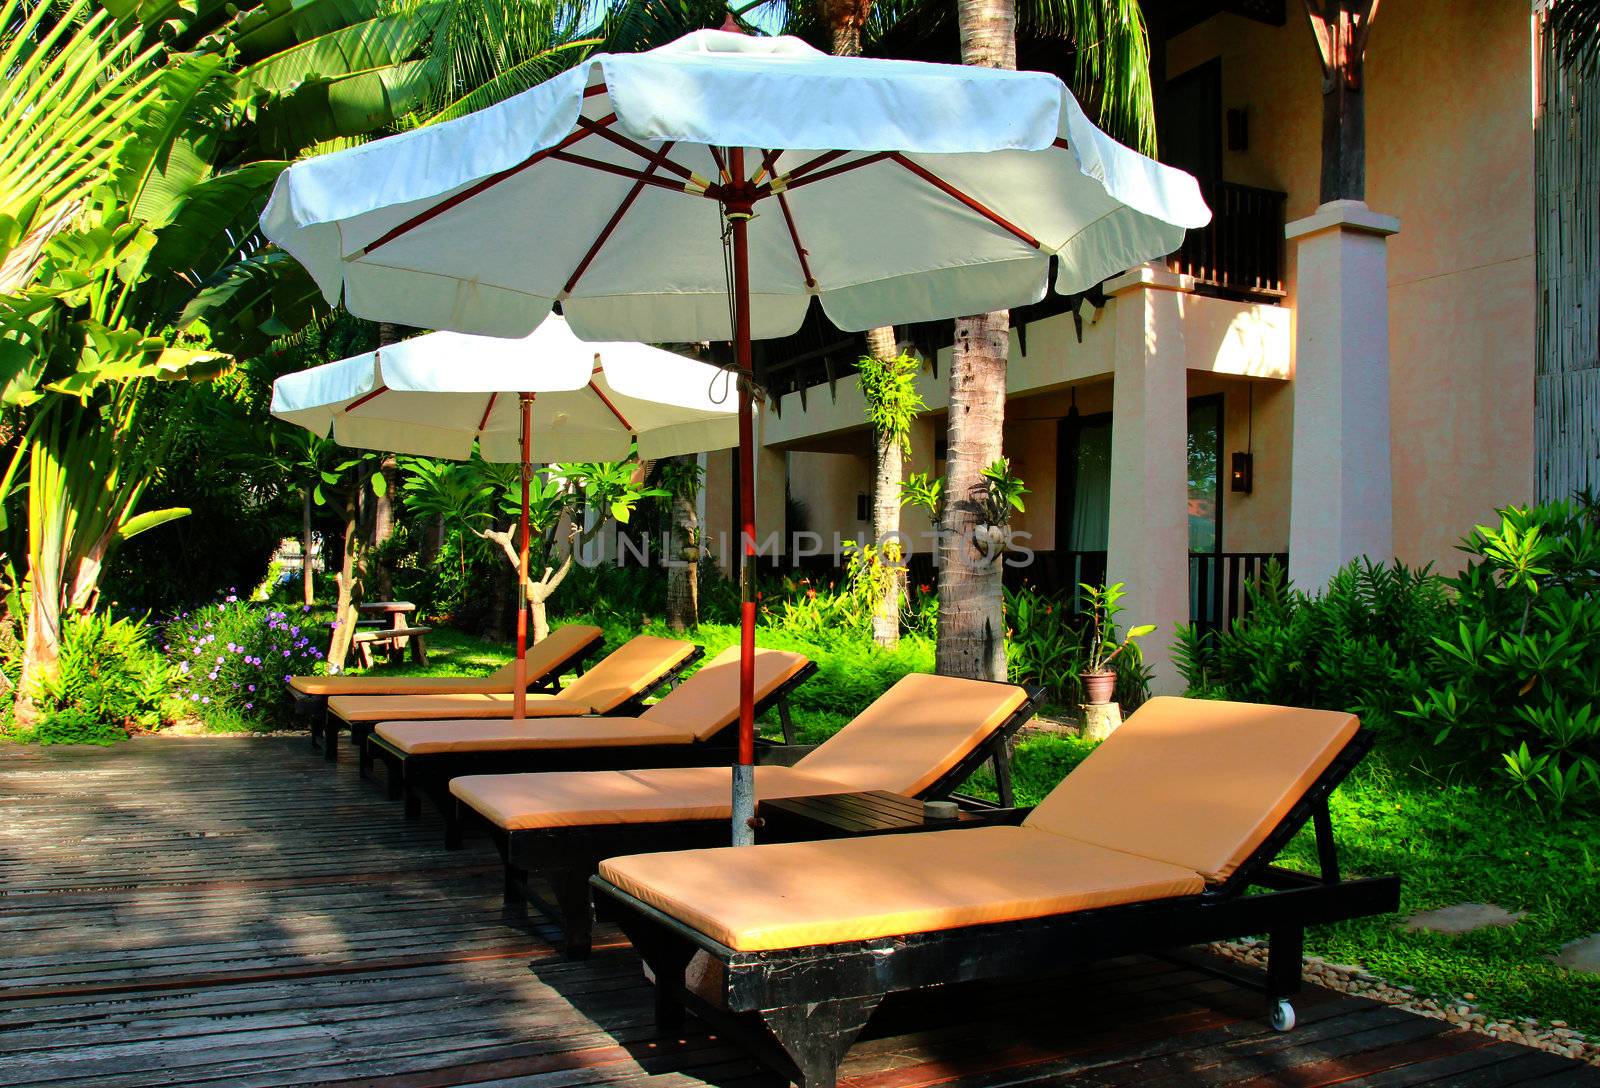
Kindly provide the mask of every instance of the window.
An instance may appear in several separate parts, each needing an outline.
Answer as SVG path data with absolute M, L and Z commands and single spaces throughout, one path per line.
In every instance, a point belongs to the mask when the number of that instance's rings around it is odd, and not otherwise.
M 1189 552 L 1214 553 L 1221 551 L 1221 500 L 1220 479 L 1223 397 L 1217 395 L 1191 399 L 1188 404 L 1187 439 Z

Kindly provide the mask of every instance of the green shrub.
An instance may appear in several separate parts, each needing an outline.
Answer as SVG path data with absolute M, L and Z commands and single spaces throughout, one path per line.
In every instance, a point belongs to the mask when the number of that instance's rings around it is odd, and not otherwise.
M 1505 508 L 1499 527 L 1479 526 L 1460 545 L 1474 560 L 1452 583 L 1458 603 L 1453 623 L 1435 639 L 1426 684 L 1415 692 L 1406 715 L 1427 729 L 1436 745 L 1486 756 L 1509 787 L 1559 817 L 1567 806 L 1600 798 L 1600 558 L 1600 513 L 1592 503 L 1555 503 L 1530 508 Z
M 1392 724 L 1424 682 L 1423 669 L 1432 653 L 1434 638 L 1446 629 L 1452 604 L 1445 580 L 1423 568 L 1378 564 L 1362 559 L 1339 571 L 1322 592 L 1310 594 L 1288 588 L 1281 565 L 1270 562 L 1260 584 L 1249 590 L 1249 611 L 1224 633 L 1200 632 L 1192 625 L 1180 629 L 1174 656 L 1192 696 L 1350 710 L 1372 725 Z
M 83 708 L 70 706 L 46 713 L 35 727 L 27 733 L 26 739 L 43 745 L 58 744 L 90 744 L 108 746 L 128 738 L 127 729 Z
M 1225 634 L 1202 635 L 1191 628 L 1182 631 L 1176 658 L 1192 695 L 1351 710 L 1375 725 L 1416 740 L 1478 780 L 1489 777 L 1557 819 L 1569 806 L 1600 800 L 1600 510 L 1592 500 L 1501 509 L 1499 526 L 1478 526 L 1460 545 L 1472 559 L 1460 575 L 1447 579 L 1423 570 L 1358 561 L 1339 573 L 1324 592 L 1312 595 L 1289 590 L 1276 569 L 1251 593 L 1251 611 Z
M 322 629 L 313 625 L 307 608 L 289 610 L 252 604 L 231 593 L 223 601 L 182 614 L 166 626 L 164 647 L 175 673 L 174 696 L 180 705 L 212 728 L 225 731 L 237 730 L 241 722 L 267 729 L 287 725 L 293 713 L 285 687 L 287 676 L 319 673 L 323 670 Z
M 1063 594 L 1045 594 L 1026 586 L 1015 590 L 1005 589 L 1008 676 L 1014 683 L 1043 685 L 1051 702 L 1073 708 L 1086 700 L 1080 675 L 1087 669 L 1090 631 L 1087 616 L 1073 609 L 1069 598 Z M 1136 643 L 1112 660 L 1112 669 L 1117 675 L 1115 697 L 1127 713 L 1136 708 L 1147 698 L 1152 670 L 1145 666 Z
M 70 618 L 63 626 L 57 674 L 42 681 L 34 697 L 41 715 L 39 723 L 25 737 L 40 743 L 84 743 L 107 744 L 126 737 L 129 730 L 159 728 L 170 672 L 160 653 L 150 643 L 148 625 L 141 619 L 93 614 Z

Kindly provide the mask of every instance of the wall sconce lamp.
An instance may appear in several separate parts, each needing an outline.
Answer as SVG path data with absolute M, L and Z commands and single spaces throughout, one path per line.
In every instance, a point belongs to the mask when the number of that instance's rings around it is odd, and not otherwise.
M 1237 493 L 1250 494 L 1253 488 L 1253 383 L 1247 386 L 1247 447 L 1245 451 L 1237 451 L 1231 454 L 1230 491 Z
M 1246 451 L 1236 451 L 1231 456 L 1230 488 L 1232 492 L 1247 494 L 1251 493 L 1253 485 L 1253 454 Z

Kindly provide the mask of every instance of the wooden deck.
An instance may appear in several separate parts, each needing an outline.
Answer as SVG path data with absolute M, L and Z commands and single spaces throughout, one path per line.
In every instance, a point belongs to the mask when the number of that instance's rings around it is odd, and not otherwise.
M 336 1085 L 384 1088 L 745 1085 L 770 1086 L 774 1081 L 740 1052 L 694 1025 L 680 1037 L 657 1033 L 638 961 L 614 932 L 602 932 L 592 961 L 564 963 L 529 921 L 501 909 L 496 857 L 484 841 L 446 854 L 435 820 L 406 825 L 376 785 L 359 781 L 348 760 L 330 768 L 300 740 L 138 740 L 107 751 L 0 748 L 0 1085 Z M 1191 970 L 1139 957 L 1047 982 L 906 996 L 885 1006 L 842 1070 L 851 1088 L 894 1088 L 955 1083 L 984 1088 L 1070 1083 L 1075 1086 L 1312 1085 L 1600 1085 L 1600 1071 L 1339 994 L 1307 993 L 1296 1032 L 1276 1036 L 1261 1024 L 1261 999 Z

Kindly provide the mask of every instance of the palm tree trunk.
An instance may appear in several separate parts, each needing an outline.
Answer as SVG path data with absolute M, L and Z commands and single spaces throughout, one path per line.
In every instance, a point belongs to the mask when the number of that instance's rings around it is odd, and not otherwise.
M 891 437 L 879 432 L 875 444 L 872 534 L 889 575 L 872 619 L 873 639 L 879 646 L 892 647 L 898 643 L 900 623 L 900 604 L 905 592 L 906 575 L 903 555 L 897 543 L 890 541 L 890 534 L 899 533 L 901 507 L 899 490 L 902 472 L 902 452 Z M 833 54 L 839 56 L 861 56 L 861 29 L 871 9 L 871 0 L 830 0 L 823 8 L 830 25 Z M 893 325 L 870 329 L 866 335 L 869 355 L 880 360 L 893 358 L 898 350 Z
M 386 485 L 381 495 L 374 495 L 369 543 L 377 598 L 390 599 L 393 594 L 391 576 L 379 550 L 394 535 L 396 512 L 395 501 L 399 479 L 398 462 L 392 454 L 382 460 L 380 469 Z M 378 322 L 376 330 L 377 347 L 381 348 L 400 341 L 400 327 L 390 322 Z
M 302 580 L 303 602 L 307 607 L 315 604 L 315 576 L 312 551 L 314 545 L 313 530 L 313 494 L 310 488 L 303 489 L 302 506 L 301 546 L 302 552 Z
M 936 667 L 943 674 L 995 680 L 1006 679 L 1001 560 L 984 560 L 973 544 L 973 533 L 980 520 L 985 487 L 980 471 L 1002 456 L 1009 312 L 1000 311 L 957 319 L 951 369 L 946 495 L 940 546 L 939 609 Z M 962 61 L 966 64 L 1008 69 L 1016 68 L 1015 9 L 1013 0 L 957 0 Z
M 1008 323 L 1007 311 L 958 319 L 951 372 L 946 499 L 941 527 L 939 583 L 939 618 L 935 668 L 942 674 L 1003 681 L 1006 675 L 1001 558 L 987 559 L 975 544 L 974 533 L 981 521 L 986 485 L 980 471 L 1002 456 Z
M 879 548 L 880 559 L 888 576 L 882 595 L 872 619 L 873 639 L 879 646 L 892 647 L 898 643 L 900 623 L 900 604 L 905 592 L 906 576 L 905 555 L 898 536 L 901 511 L 900 491 L 903 463 L 903 453 L 892 432 L 880 430 L 875 436 L 872 533 Z
M 24 656 L 13 713 L 15 722 L 23 727 L 37 724 L 39 712 L 33 698 L 41 682 L 55 675 L 59 668 L 61 614 L 59 594 L 34 592 L 28 608 L 24 642 Z
M 335 626 L 328 651 L 327 664 L 329 672 L 342 671 L 351 647 L 358 616 L 357 603 L 357 580 L 359 573 L 360 528 L 358 513 L 358 499 L 360 484 L 359 478 L 351 487 L 346 499 L 342 562 L 338 582 L 338 591 L 335 610 Z
M 675 632 L 683 632 L 698 625 L 698 559 L 685 559 L 685 553 L 692 545 L 699 546 L 697 505 L 684 493 L 673 494 L 671 502 L 672 517 L 667 572 L 667 619 L 669 628 Z

